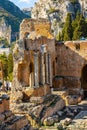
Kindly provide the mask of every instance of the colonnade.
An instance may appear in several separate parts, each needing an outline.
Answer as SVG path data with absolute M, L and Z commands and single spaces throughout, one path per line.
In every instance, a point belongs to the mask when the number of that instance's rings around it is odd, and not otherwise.
M 36 51 L 38 52 L 34 52 L 34 88 L 36 88 L 40 86 L 42 86 L 46 84 L 50 84 L 48 85 L 52 86 L 52 71 L 51 64 L 52 66 L 51 59 L 51 54 L 48 52 L 44 53 L 40 52 Z

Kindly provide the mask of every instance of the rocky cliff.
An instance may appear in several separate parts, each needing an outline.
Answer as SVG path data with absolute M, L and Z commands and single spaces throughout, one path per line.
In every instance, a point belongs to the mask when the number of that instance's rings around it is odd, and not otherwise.
M 82 12 L 86 19 L 87 15 L 87 0 L 82 1 L 84 0 L 40 0 L 36 3 L 35 4 L 35 5 L 33 9 L 32 10 L 32 17 L 35 18 L 49 18 L 51 22 L 52 26 L 51 26 L 54 33 L 54 35 L 58 34 L 58 33 L 61 29 L 63 26 L 63 24 L 65 20 L 67 14 L 69 11 L 72 15 L 72 19 L 74 19 L 76 15 L 77 12 Z

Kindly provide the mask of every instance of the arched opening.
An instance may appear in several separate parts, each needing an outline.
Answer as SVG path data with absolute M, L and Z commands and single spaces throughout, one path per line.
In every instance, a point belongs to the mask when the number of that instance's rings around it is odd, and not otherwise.
M 87 65 L 85 65 L 82 70 L 81 81 L 81 85 L 84 91 L 84 96 L 87 97 Z
M 24 37 L 24 38 L 28 38 L 29 34 L 29 32 L 25 32 Z
M 55 61 L 53 61 L 53 76 L 55 76 Z

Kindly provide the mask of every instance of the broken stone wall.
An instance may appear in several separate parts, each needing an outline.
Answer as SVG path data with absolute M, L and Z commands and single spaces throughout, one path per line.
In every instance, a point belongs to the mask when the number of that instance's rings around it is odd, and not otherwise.
M 36 33 L 41 35 L 42 36 L 43 35 L 48 36 L 48 32 L 50 32 L 50 24 L 48 20 L 44 19 L 24 19 L 21 24 L 20 27 L 20 39 L 22 39 L 26 37 L 28 36 L 26 35 L 28 35 L 33 31 L 37 32 Z
M 76 41 L 74 42 L 58 43 L 56 43 L 56 53 L 57 63 L 56 70 L 57 74 L 56 72 L 56 77 L 54 81 L 54 85 L 56 85 L 53 87 L 66 87 L 71 88 L 69 87 L 73 88 L 72 87 L 76 88 L 77 87 L 81 87 L 81 75 L 83 67 L 87 64 L 87 42 L 80 42 Z

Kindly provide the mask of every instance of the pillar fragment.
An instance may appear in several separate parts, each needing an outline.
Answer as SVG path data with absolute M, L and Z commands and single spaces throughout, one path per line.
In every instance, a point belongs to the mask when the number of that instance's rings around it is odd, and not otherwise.
M 34 55 L 34 86 L 36 89 L 39 85 L 39 80 L 38 67 L 38 52 L 35 52 Z
M 48 54 L 48 67 L 49 65 L 48 69 L 48 73 L 49 79 L 48 79 L 51 87 L 52 85 L 52 69 L 51 65 L 52 67 L 51 58 L 51 54 Z

